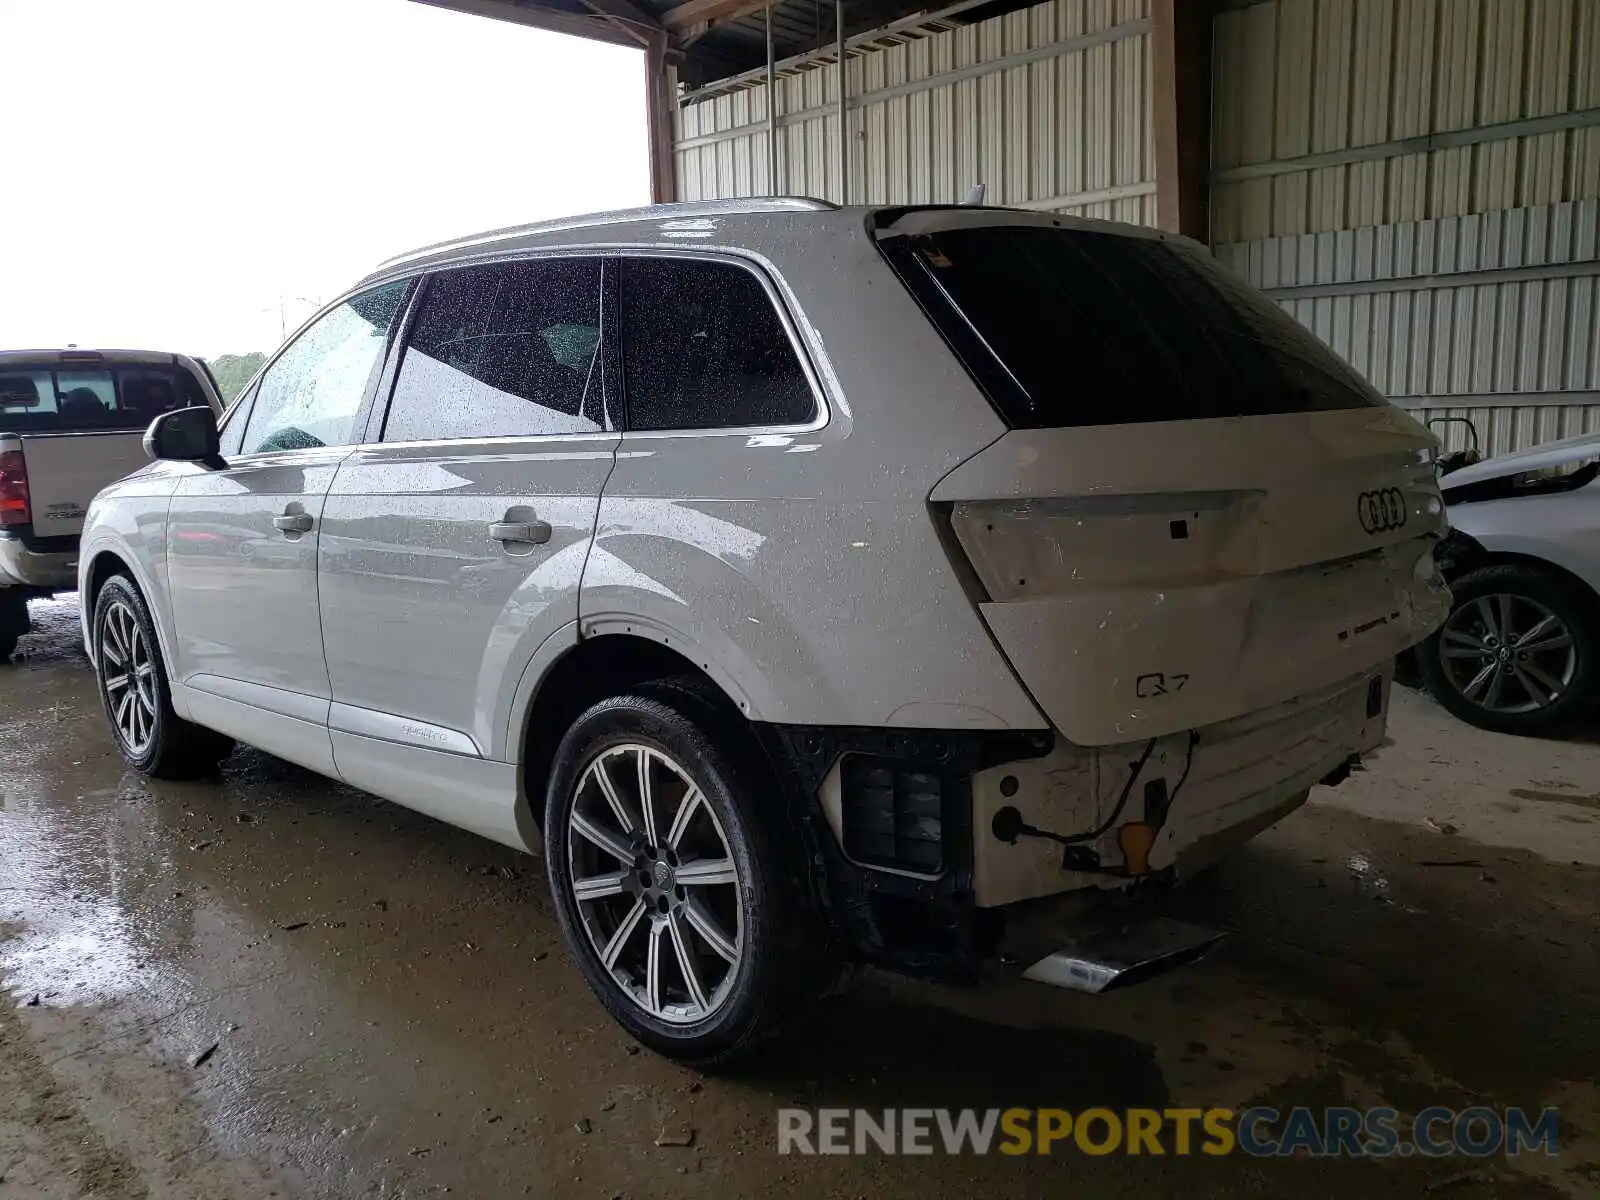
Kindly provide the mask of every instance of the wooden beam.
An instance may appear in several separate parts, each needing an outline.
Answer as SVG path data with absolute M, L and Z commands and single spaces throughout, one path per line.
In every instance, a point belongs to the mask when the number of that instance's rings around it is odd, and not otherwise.
M 662 23 L 669 31 L 680 32 L 705 23 L 733 20 L 764 8 L 767 0 L 687 0 L 668 11 L 662 16 Z
M 617 45 L 638 47 L 639 41 L 609 21 L 597 15 L 584 15 L 548 9 L 520 6 L 505 0 L 414 0 L 436 7 L 515 23 Z
M 651 199 L 652 203 L 669 203 L 678 199 L 675 165 L 674 130 L 674 72 L 669 59 L 668 35 L 663 31 L 650 35 L 646 44 L 645 71 Z
M 1209 181 L 1211 98 L 1211 12 L 1208 0 L 1151 0 L 1153 134 L 1156 159 L 1157 216 L 1160 227 L 1207 243 L 1209 238 Z
M 639 45 L 648 48 L 652 34 L 659 32 L 661 27 L 655 19 L 642 12 L 627 0 L 581 0 L 585 7 L 619 29 Z

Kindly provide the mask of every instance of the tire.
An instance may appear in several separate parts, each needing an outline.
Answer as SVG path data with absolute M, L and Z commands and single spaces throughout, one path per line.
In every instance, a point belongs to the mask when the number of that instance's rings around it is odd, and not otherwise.
M 0 588 L 0 664 L 8 662 L 14 653 L 21 637 L 31 631 L 31 623 L 28 611 L 26 594 L 13 588 Z
M 106 581 L 96 598 L 92 626 L 97 686 L 118 752 L 130 766 L 149 777 L 171 780 L 197 779 L 216 774 L 218 763 L 232 750 L 230 738 L 181 719 L 172 709 L 169 683 L 148 608 L 137 587 L 124 575 L 115 575 Z M 131 662 L 132 670 L 118 670 Z
M 632 1036 L 664 1056 L 705 1068 L 727 1063 L 769 1038 L 831 982 L 823 938 L 804 884 L 797 838 L 784 836 L 771 776 L 738 723 L 693 689 L 666 682 L 597 703 L 577 718 L 561 741 L 552 764 L 544 825 L 547 870 L 563 934 L 587 981 L 613 1016 Z M 646 822 L 639 800 L 639 757 L 648 761 L 654 822 Z M 603 770 L 626 818 L 620 819 L 595 772 Z M 727 881 L 682 884 L 692 866 L 698 879 Z M 702 799 L 681 819 L 694 788 Z M 649 986 L 653 945 L 656 985 Z
M 1590 714 L 1600 699 L 1600 600 L 1573 580 L 1536 564 L 1512 563 L 1478 568 L 1451 582 L 1455 602 L 1444 626 L 1419 647 L 1420 668 L 1429 691 L 1448 711 L 1479 728 L 1510 734 L 1540 737 L 1563 731 Z

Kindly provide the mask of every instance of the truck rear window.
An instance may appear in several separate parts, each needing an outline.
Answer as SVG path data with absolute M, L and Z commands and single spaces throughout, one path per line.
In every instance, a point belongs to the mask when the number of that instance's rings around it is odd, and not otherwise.
M 1386 403 L 1361 377 L 1280 308 L 1206 257 L 1181 243 L 1068 228 L 989 225 L 883 238 L 879 243 L 895 270 L 1010 426 L 1017 428 L 1105 425 L 1357 408 Z
M 143 431 L 156 416 L 173 409 L 203 405 L 208 402 L 197 380 L 182 367 L 160 364 L 136 364 L 95 367 L 27 363 L 0 365 L 0 432 L 37 433 L 105 431 Z

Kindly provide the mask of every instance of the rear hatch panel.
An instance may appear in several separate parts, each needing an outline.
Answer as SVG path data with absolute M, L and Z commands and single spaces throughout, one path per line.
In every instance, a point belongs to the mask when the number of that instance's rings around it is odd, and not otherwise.
M 1195 244 L 1153 231 L 1039 214 L 970 209 L 883 209 L 868 224 L 889 263 L 1010 431 L 941 480 L 930 496 L 985 592 L 977 601 L 992 634 L 1053 725 L 1080 746 L 1106 746 L 1193 729 L 1280 703 L 1380 665 L 1430 632 L 1445 616 L 1448 596 L 1430 554 L 1446 523 L 1431 464 L 1436 440 L 1268 299 L 1224 271 Z
M 1429 436 L 1395 410 L 1365 410 L 1085 429 L 1013 431 L 948 476 L 932 494 L 987 593 L 978 606 L 994 637 L 1055 727 L 1079 745 L 1104 745 L 1169 734 L 1264 708 L 1379 665 L 1427 635 L 1445 616 L 1449 596 L 1430 553 L 1445 524 L 1430 467 L 1417 458 Z

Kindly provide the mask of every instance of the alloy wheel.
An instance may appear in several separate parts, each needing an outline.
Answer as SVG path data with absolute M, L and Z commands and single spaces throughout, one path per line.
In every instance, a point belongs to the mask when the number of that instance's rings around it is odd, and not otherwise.
M 742 885 L 723 825 L 689 772 L 661 749 L 629 742 L 604 749 L 590 761 L 579 778 L 566 836 L 569 877 L 582 925 L 601 964 L 631 1001 L 657 1020 L 680 1025 L 703 1021 L 727 1002 L 745 951 Z
M 102 616 L 100 634 L 100 667 L 101 685 L 116 734 L 128 753 L 137 759 L 147 751 L 154 736 L 157 710 L 155 666 L 151 648 L 133 611 L 124 602 L 116 601 L 107 606 Z
M 1440 634 L 1439 651 L 1446 678 L 1464 699 L 1493 714 L 1517 714 L 1539 711 L 1556 703 L 1568 691 L 1579 666 L 1575 639 L 1566 624 L 1545 605 L 1526 596 L 1502 593 L 1478 597 L 1453 611 Z

